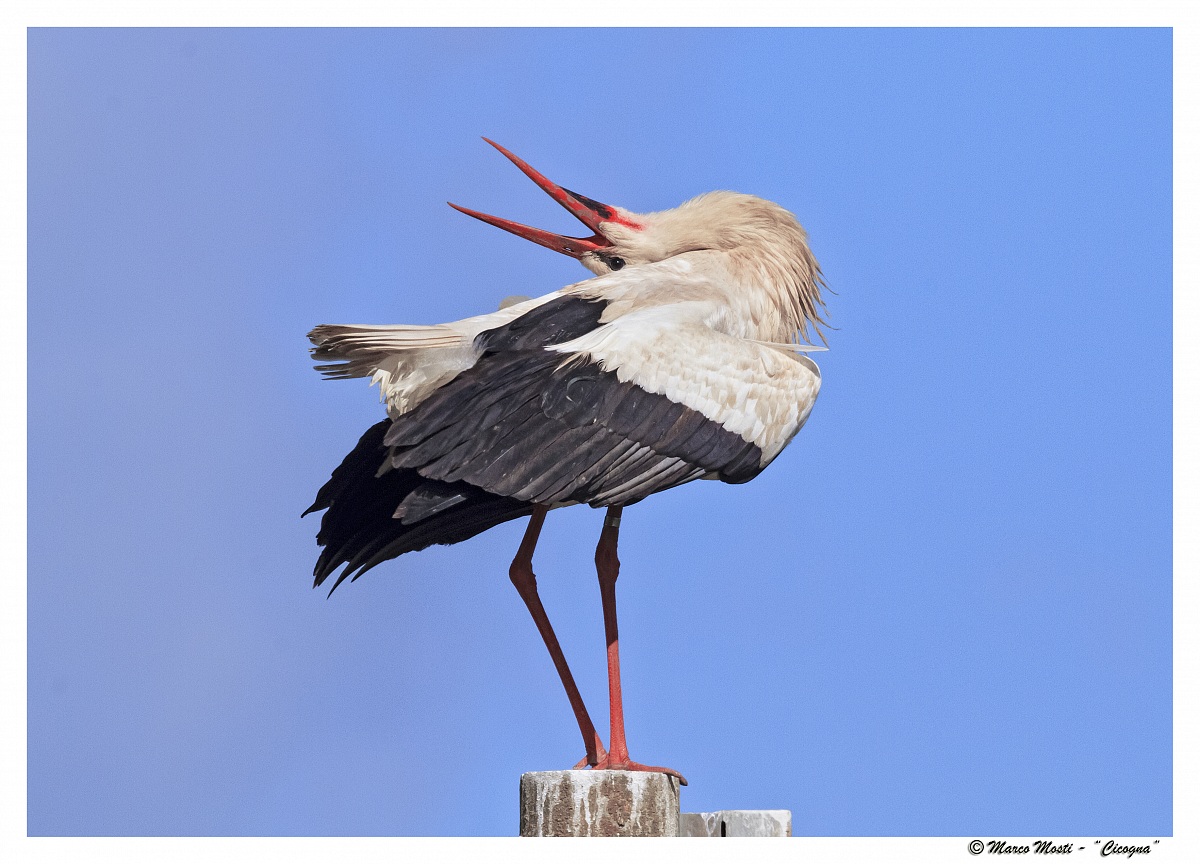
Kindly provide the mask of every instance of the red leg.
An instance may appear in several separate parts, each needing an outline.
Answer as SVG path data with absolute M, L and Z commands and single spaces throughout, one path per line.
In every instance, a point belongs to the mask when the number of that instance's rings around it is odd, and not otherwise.
M 547 511 L 547 507 L 537 506 L 534 510 L 517 554 L 510 567 L 510 578 L 530 612 L 551 656 L 567 694 L 584 740 L 586 755 L 575 767 L 580 769 L 585 765 L 597 765 L 607 754 L 591 720 L 537 592 L 536 577 L 532 568 L 532 558 Z
M 677 777 L 682 785 L 687 785 L 686 779 L 677 771 L 664 767 L 644 765 L 630 760 L 626 742 L 621 689 L 615 587 L 619 572 L 617 545 L 622 507 L 609 507 L 595 557 L 600 586 L 605 628 L 609 682 L 610 716 L 610 746 L 608 755 L 592 766 L 597 769 L 661 772 Z

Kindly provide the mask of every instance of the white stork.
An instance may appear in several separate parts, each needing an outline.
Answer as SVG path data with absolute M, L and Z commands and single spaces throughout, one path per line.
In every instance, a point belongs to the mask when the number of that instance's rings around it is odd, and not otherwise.
M 319 370 L 331 378 L 371 377 L 387 404 L 388 418 L 369 429 L 319 492 L 309 512 L 325 509 L 317 541 L 324 548 L 315 568 L 316 586 L 345 564 L 333 587 L 403 553 L 462 541 L 507 520 L 529 515 L 529 525 L 509 572 L 553 658 L 581 730 L 587 755 L 575 767 L 661 771 L 683 778 L 671 769 L 642 765 L 629 759 L 622 711 L 615 595 L 618 532 L 623 508 L 652 494 L 699 478 L 745 483 L 764 469 L 805 424 L 819 391 L 820 369 L 802 352 L 822 349 L 798 342 L 823 325 L 820 270 L 796 217 L 774 203 L 746 194 L 711 192 L 664 212 L 642 214 L 602 204 L 556 185 L 507 150 L 488 141 L 595 234 L 587 238 L 565 237 L 452 205 L 458 210 L 579 260 L 595 277 L 492 313 L 436 326 L 321 325 L 309 333 Z M 596 553 L 608 655 L 611 744 L 606 751 L 592 723 L 537 593 L 532 556 L 547 510 L 576 503 L 608 508 Z

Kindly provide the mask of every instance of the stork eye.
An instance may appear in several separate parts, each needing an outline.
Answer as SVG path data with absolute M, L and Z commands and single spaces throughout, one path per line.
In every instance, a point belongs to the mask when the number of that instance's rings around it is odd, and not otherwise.
M 619 257 L 614 256 L 605 258 L 605 263 L 609 266 L 611 270 L 616 271 L 622 269 L 626 264 L 625 260 Z

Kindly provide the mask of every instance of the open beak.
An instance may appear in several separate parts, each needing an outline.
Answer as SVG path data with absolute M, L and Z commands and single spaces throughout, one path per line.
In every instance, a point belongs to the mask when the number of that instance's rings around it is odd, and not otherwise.
M 447 201 L 454 209 L 538 244 L 578 259 L 586 253 L 598 251 L 614 245 L 599 232 L 600 223 L 608 221 L 622 221 L 613 208 L 557 185 L 505 148 L 489 139 L 483 138 L 504 155 L 551 197 L 595 233 L 589 238 L 569 237 L 538 229 L 462 207 Z

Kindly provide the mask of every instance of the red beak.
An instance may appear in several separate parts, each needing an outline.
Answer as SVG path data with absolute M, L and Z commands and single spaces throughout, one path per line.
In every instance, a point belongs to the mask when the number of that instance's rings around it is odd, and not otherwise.
M 449 202 L 454 209 L 538 244 L 578 259 L 587 252 L 594 252 L 614 245 L 598 231 L 601 223 L 616 221 L 631 225 L 612 208 L 557 185 L 505 148 L 489 139 L 483 138 L 504 155 L 551 197 L 595 233 L 592 237 L 584 238 L 569 237 L 538 229 L 462 207 Z

